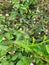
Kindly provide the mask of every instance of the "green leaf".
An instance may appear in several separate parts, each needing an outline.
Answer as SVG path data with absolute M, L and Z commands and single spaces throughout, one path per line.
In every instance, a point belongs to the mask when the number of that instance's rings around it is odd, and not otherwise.
M 7 50 L 9 47 L 8 46 L 0 45 L 0 50 Z
M 11 12 L 10 19 L 11 20 L 15 19 L 13 20 L 15 20 L 16 12 Z
M 3 37 L 3 35 L 0 35 L 0 43 L 2 41 Z
M 32 49 L 31 49 L 26 45 L 21 42 L 22 41 L 14 41 L 14 44 L 19 46 L 20 47 L 21 47 L 30 52 L 32 52 Z
M 30 59 L 25 56 L 24 56 L 21 58 L 25 65 L 30 65 Z
M 35 38 L 33 36 L 33 45 L 35 42 Z
M 13 35 L 10 33 L 6 33 L 5 36 L 8 40 L 13 39 Z
M 9 65 L 8 61 L 5 59 L 3 60 L 2 61 L 2 65 Z
M 24 56 L 23 56 L 20 61 L 17 61 L 19 62 L 15 65 L 30 65 L 30 61 L 29 58 L 28 58 Z
M 10 62 L 9 65 L 14 65 L 14 63 L 12 62 Z
M 0 16 L 0 21 L 5 21 L 5 16 Z
M 46 45 L 46 49 L 49 55 L 49 45 Z
M 17 59 L 18 57 L 18 55 L 16 53 L 15 56 L 12 57 L 12 59 L 13 61 Z
M 21 59 L 20 61 L 17 61 L 19 62 L 15 65 L 25 65 Z
M 46 39 L 47 38 L 45 34 L 44 37 L 43 41 L 46 40 Z

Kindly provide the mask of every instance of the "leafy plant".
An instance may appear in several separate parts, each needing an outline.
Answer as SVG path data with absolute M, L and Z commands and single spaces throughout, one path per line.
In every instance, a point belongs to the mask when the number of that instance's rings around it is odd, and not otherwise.
M 49 65 L 49 11 L 48 4 L 49 4 L 48 0 L 47 1 L 45 0 L 2 0 L 4 1 L 0 2 L 0 64 L 3 65 Z

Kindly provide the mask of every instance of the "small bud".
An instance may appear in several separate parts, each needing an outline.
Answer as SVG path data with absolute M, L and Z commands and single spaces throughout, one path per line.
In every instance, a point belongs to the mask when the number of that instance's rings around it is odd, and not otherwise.
M 29 0 L 26 1 L 29 2 Z
M 9 15 L 10 14 L 6 14 L 4 15 L 8 17 Z
M 0 32 L 2 32 L 1 29 Z
M 34 22 L 36 20 L 34 17 Z
M 37 21 L 34 21 L 34 25 L 36 22 Z
M 13 26 L 16 27 L 16 25 Z
M 19 29 L 22 30 L 22 28 Z
M 48 29 L 45 31 L 48 32 Z
M 35 65 L 32 63 L 30 63 L 30 65 Z
M 0 14 L 1 17 L 3 15 L 1 14 Z
M 2 30 L 0 30 L 0 34 L 2 34 Z
M 1 65 L 1 62 L 0 64 Z
M 38 34 L 40 35 L 42 33 L 39 32 Z
M 11 3 L 13 1 L 8 1 Z
M 1 40 L 6 40 L 3 36 L 3 39 Z
M 49 30 L 48 29 L 44 32 L 47 34 L 49 34 Z
M 28 32 L 28 27 L 27 30 Z
M 34 58 L 33 63 L 35 63 L 35 59 Z
M 12 52 L 15 53 L 15 51 Z
M 33 57 L 31 54 L 30 57 Z
M 36 11 L 38 14 L 40 12 L 38 7 Z

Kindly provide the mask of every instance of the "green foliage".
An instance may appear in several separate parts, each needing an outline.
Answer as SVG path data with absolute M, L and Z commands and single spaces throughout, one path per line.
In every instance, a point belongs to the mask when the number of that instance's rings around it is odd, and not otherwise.
M 48 0 L 2 0 L 4 1 L 0 2 L 0 64 L 3 65 L 32 65 L 30 64 L 34 65 L 32 64 L 37 65 L 49 65 L 49 9 L 48 5 L 49 7 L 48 3 L 49 4 Z

